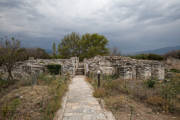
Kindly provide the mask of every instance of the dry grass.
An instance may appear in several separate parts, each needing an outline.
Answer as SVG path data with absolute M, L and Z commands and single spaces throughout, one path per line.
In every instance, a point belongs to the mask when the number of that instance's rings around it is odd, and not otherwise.
M 49 120 L 53 118 L 55 113 L 61 106 L 61 99 L 66 91 L 67 90 L 68 82 L 68 78 L 63 77 L 59 76 L 42 75 L 38 80 L 38 85 L 31 86 L 27 86 L 18 88 L 13 90 L 9 93 L 8 94 L 3 96 L 0 100 L 1 111 L 0 112 L 0 120 L 11 120 L 9 119 L 18 120 Z
M 125 96 L 123 95 L 119 95 L 121 96 L 113 96 L 105 98 L 105 102 L 109 109 L 113 110 L 114 111 L 121 111 L 123 110 L 127 107 L 126 104 L 127 106 L 126 101 L 127 103 L 126 99 L 127 100 Z
M 94 96 L 98 98 L 101 98 L 106 96 L 106 92 L 104 88 L 96 88 L 93 93 Z
M 16 89 L 12 91 L 1 99 L 2 110 L 1 112 L 2 120 L 5 119 L 3 120 L 16 119 L 14 120 L 21 119 L 32 119 L 37 120 L 35 119 L 40 119 L 41 113 L 41 107 L 44 108 L 45 101 L 48 101 L 49 97 L 48 96 L 48 87 L 46 86 L 35 86 L 33 87 L 22 87 L 18 89 Z M 15 103 L 10 102 L 15 100 L 19 100 L 19 104 L 16 106 L 14 106 Z M 31 112 L 28 112 L 29 111 Z
M 132 108 L 134 108 L 134 112 L 137 112 L 136 115 L 140 113 L 145 114 L 144 119 L 146 119 L 151 120 L 151 116 L 144 112 L 137 110 L 140 109 L 144 109 L 149 113 L 153 114 L 153 116 L 157 117 L 156 120 L 159 117 L 154 114 L 161 112 L 168 114 L 170 113 L 174 113 L 170 115 L 176 115 L 175 119 L 176 118 L 179 119 L 180 117 L 178 114 L 180 113 L 180 101 L 178 97 L 179 96 L 180 96 L 180 74 L 176 73 L 172 79 L 171 77 L 171 80 L 167 82 L 160 82 L 156 81 L 154 84 L 154 81 L 149 81 L 127 80 L 116 79 L 108 80 L 101 80 L 101 86 L 98 90 L 97 87 L 97 81 L 89 78 L 88 80 L 94 87 L 95 88 L 94 95 L 96 97 L 104 99 L 105 102 L 108 109 L 110 109 L 115 115 L 118 119 L 119 114 L 131 114 Z M 170 120 L 172 119 L 168 117 L 170 116 L 163 116 L 162 114 L 160 120 Z M 143 103 L 142 108 L 137 107 Z M 140 119 L 138 116 L 134 117 L 135 118 Z M 124 120 L 126 120 L 125 118 L 124 116 Z M 150 108 L 150 110 L 147 109 Z M 153 120 L 156 118 L 152 119 Z

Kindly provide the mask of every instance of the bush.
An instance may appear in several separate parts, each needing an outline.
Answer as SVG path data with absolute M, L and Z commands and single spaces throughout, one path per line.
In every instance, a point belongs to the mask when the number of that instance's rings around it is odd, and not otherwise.
M 134 59 L 138 59 L 151 60 L 163 60 L 164 59 L 161 55 L 153 54 L 140 54 L 133 56 L 129 56 Z
M 50 64 L 52 65 L 47 65 L 47 68 L 50 73 L 51 74 L 52 74 L 56 75 L 60 73 L 61 75 L 60 71 L 61 73 L 61 65 L 57 64 Z
M 150 79 L 145 82 L 148 88 L 154 88 L 156 81 L 151 79 Z
M 178 59 L 180 59 L 180 50 L 175 50 L 177 51 L 171 51 L 165 54 L 164 56 L 167 60 L 168 57 L 172 57 Z
M 152 97 L 148 97 L 146 101 L 148 104 L 152 105 L 154 110 L 156 111 L 160 111 L 165 110 L 165 112 L 167 108 L 166 103 L 166 101 L 160 96 L 150 96 Z
M 180 70 L 176 69 L 172 69 L 169 71 L 176 73 L 180 73 Z
M 166 106 L 167 106 L 165 110 L 165 111 L 169 112 L 167 111 L 173 112 L 176 107 L 175 104 L 176 104 L 177 92 L 178 89 L 176 88 L 176 84 L 172 83 L 174 82 L 172 80 L 171 82 L 162 84 L 161 87 L 161 94 L 162 98 L 166 101 Z
M 106 94 L 106 92 L 104 88 L 99 88 L 95 89 L 95 91 L 93 93 L 94 97 L 101 98 L 105 96 Z

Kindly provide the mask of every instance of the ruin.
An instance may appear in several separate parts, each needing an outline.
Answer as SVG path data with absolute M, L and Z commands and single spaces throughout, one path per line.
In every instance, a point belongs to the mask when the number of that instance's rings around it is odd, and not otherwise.
M 165 75 L 165 68 L 163 63 L 158 61 L 148 60 L 139 60 L 133 59 L 129 57 L 117 56 L 96 56 L 96 57 L 89 59 L 85 59 L 84 62 L 85 70 L 85 74 L 90 73 L 96 73 L 98 69 L 102 71 L 102 74 L 111 75 L 119 75 L 117 76 L 123 79 L 143 79 L 156 78 L 160 80 L 163 80 Z
M 67 74 L 67 73 L 73 76 L 77 74 L 82 73 L 86 75 L 89 73 L 95 73 L 98 71 L 96 70 L 101 70 L 102 74 L 109 75 L 118 75 L 119 78 L 126 79 L 148 79 L 152 77 L 161 80 L 163 80 L 165 75 L 165 66 L 162 62 L 149 60 L 139 60 L 133 59 L 129 57 L 117 56 L 97 56 L 95 57 L 90 59 L 86 59 L 81 63 L 79 63 L 79 58 L 77 57 L 73 57 L 69 59 L 30 59 L 22 62 L 18 62 L 16 66 L 17 66 L 13 72 L 14 76 L 20 77 L 30 75 L 33 73 L 41 73 L 46 72 L 46 65 L 51 64 L 59 64 L 63 67 L 61 73 L 63 74 Z M 3 69 L 0 69 L 1 73 Z M 78 67 L 81 66 L 81 68 Z M 80 72 L 78 71 L 81 70 Z

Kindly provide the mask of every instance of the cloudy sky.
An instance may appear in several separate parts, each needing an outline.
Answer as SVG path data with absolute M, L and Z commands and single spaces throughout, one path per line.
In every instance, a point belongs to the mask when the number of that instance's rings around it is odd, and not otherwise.
M 118 47 L 120 51 L 125 53 L 153 49 L 160 48 L 168 46 L 175 46 L 180 45 L 180 0 L 0 0 L 0 36 L 14 36 L 20 40 L 21 40 L 23 45 L 30 47 L 40 47 L 48 49 L 51 48 L 53 42 L 59 43 L 63 36 L 69 33 L 73 32 L 77 32 L 81 34 L 86 33 L 97 33 L 105 35 L 108 38 L 110 47 L 114 46 Z

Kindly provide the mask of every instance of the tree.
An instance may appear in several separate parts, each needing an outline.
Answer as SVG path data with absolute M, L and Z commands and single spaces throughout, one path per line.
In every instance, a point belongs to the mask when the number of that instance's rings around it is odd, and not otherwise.
M 169 57 L 174 57 L 172 58 L 180 59 L 180 50 L 175 50 L 171 51 L 165 54 L 164 57 L 166 59 Z
M 61 42 L 58 46 L 58 51 L 61 58 L 69 58 L 75 56 L 79 57 L 81 61 L 85 58 L 89 58 L 93 57 L 97 55 L 105 55 L 109 53 L 109 51 L 107 47 L 106 47 L 108 42 L 107 38 L 105 36 L 97 34 L 98 33 L 92 34 L 88 34 L 90 33 L 85 34 L 82 36 L 76 33 L 72 33 L 67 35 L 61 40 Z
M 120 56 L 121 54 L 117 47 L 113 47 L 110 52 L 110 55 L 113 56 Z
M 56 58 L 56 43 L 54 41 L 52 47 L 53 53 L 53 57 Z
M 107 55 L 109 53 L 109 49 L 107 47 L 108 41 L 106 37 L 102 35 L 96 34 L 98 33 L 90 34 L 88 33 L 82 36 L 80 46 L 81 44 L 81 55 L 79 56 L 81 61 L 82 60 L 85 58 L 89 58 L 93 57 L 97 55 Z
M 61 42 L 58 46 L 59 57 L 60 56 L 62 58 L 69 58 L 75 56 L 79 56 L 80 52 L 80 44 L 79 44 L 81 39 L 80 35 L 76 33 L 72 32 L 74 33 L 69 34 L 65 36 L 64 37 L 61 41 Z
M 0 54 L 1 58 L 0 56 L 0 62 L 3 67 L 4 65 L 6 72 L 7 70 L 8 76 L 8 80 L 13 80 L 12 70 L 14 69 L 16 62 L 20 60 L 20 57 L 19 57 L 21 53 L 21 51 L 19 51 L 20 47 L 20 41 L 19 41 L 12 37 L 11 39 L 10 39 L 6 37 L 4 38 L 2 38 L 1 43 Z
M 51 57 L 47 54 L 49 53 L 45 53 L 47 52 L 43 49 L 41 48 L 31 48 L 27 49 L 28 58 L 29 57 L 34 57 L 35 59 L 39 59 L 37 58 L 42 59 L 48 59 Z

